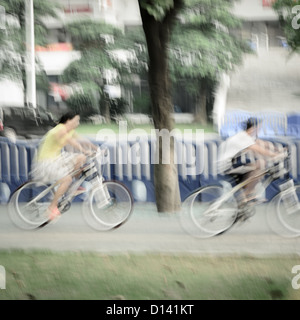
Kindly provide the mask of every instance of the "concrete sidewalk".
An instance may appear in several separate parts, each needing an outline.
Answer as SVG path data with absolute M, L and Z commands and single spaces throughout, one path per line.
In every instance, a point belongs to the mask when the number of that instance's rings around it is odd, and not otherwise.
M 266 220 L 266 208 L 262 206 L 258 208 L 255 216 L 243 224 L 238 224 L 222 235 L 206 239 L 197 238 L 187 233 L 183 228 L 178 214 L 169 216 L 158 214 L 154 203 L 136 203 L 131 218 L 119 228 L 112 231 L 104 232 L 96 231 L 88 226 L 82 215 L 80 203 L 74 203 L 69 211 L 65 213 L 57 223 L 36 231 L 25 231 L 18 228 L 11 222 L 6 205 L 0 207 L 0 249 L 45 249 L 57 251 L 95 251 L 109 254 L 124 253 L 148 253 L 152 252 L 171 253 L 179 253 L 205 255 L 247 254 L 254 255 L 300 254 L 300 237 L 294 238 L 284 238 L 274 233 L 269 227 Z

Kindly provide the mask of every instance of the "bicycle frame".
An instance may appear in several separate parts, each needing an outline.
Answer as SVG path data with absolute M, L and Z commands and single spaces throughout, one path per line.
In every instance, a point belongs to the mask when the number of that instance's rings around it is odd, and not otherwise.
M 256 201 L 247 201 L 244 188 L 251 183 L 261 181 L 261 190 L 257 191 L 258 195 L 263 194 L 273 181 L 277 181 L 276 186 L 278 190 L 270 200 L 276 207 L 275 215 L 277 219 L 271 228 L 277 233 L 292 234 L 292 236 L 299 236 L 300 232 L 300 220 L 296 220 L 300 212 L 300 186 L 294 185 L 294 181 L 290 175 L 290 153 L 288 152 L 272 160 L 268 167 L 252 172 L 253 175 L 240 182 L 236 179 L 236 183 L 226 187 L 225 183 L 205 185 L 198 189 L 193 191 L 184 201 L 185 206 L 180 217 L 180 220 L 184 229 L 193 235 L 202 238 L 210 237 L 223 233 L 230 228 L 236 223 L 245 221 L 254 215 Z M 226 175 L 219 180 L 228 182 Z M 275 210 L 267 210 L 268 215 L 273 214 Z M 236 176 L 232 174 L 232 179 Z
M 132 212 L 133 206 L 133 199 L 131 193 L 121 182 L 111 180 L 103 181 L 102 160 L 95 158 L 101 155 L 98 151 L 93 156 L 89 156 L 86 162 L 81 168 L 70 173 L 74 179 L 66 192 L 61 196 L 57 205 L 58 209 L 61 214 L 70 209 L 73 199 L 83 192 L 77 192 L 78 188 L 84 181 L 88 181 L 91 185 L 84 191 L 84 195 L 82 207 L 82 212 L 87 223 L 93 228 L 100 231 L 106 231 L 114 229 L 120 226 L 127 221 Z M 47 209 L 53 200 L 53 194 L 59 184 L 63 182 L 63 178 L 50 185 L 40 180 L 36 181 L 32 180 L 25 183 L 18 188 L 11 196 L 9 210 L 11 218 L 15 225 L 23 229 L 38 229 L 42 228 L 53 221 L 50 216 L 46 217 Z
M 228 200 L 229 199 L 248 184 L 265 175 L 271 170 L 269 169 L 264 169 L 256 175 L 251 177 L 236 185 L 228 192 L 224 194 L 207 209 L 206 213 L 210 213 L 213 211 L 217 210 L 223 202 Z M 263 183 L 264 188 L 265 188 L 275 179 L 271 176 L 269 176 Z
M 83 175 L 69 187 L 65 194 L 69 194 L 63 199 L 63 203 L 72 202 L 75 197 L 75 192 L 78 188 L 87 178 L 93 174 L 95 173 L 93 172 L 92 172 L 88 175 Z M 52 184 L 40 193 L 38 195 L 25 205 L 25 207 L 29 206 L 33 203 L 40 200 L 41 199 L 51 190 L 52 190 L 59 185 L 63 178 L 59 180 Z M 82 172 L 83 170 L 81 167 L 80 169 L 74 170 L 71 174 L 72 177 L 74 177 L 78 174 Z M 89 161 L 94 161 L 94 160 L 97 156 L 97 154 L 95 155 L 90 157 Z M 97 173 L 100 179 L 103 178 L 101 174 Z M 72 190 L 71 191 L 71 192 L 68 191 Z

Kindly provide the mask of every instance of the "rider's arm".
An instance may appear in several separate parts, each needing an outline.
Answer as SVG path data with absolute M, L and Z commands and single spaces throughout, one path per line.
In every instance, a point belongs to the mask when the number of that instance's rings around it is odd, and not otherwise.
M 84 147 L 80 144 L 78 140 L 71 137 L 68 140 L 68 144 L 70 144 L 72 146 L 81 153 L 87 154 L 87 153 Z
M 263 147 L 260 145 L 256 143 L 248 147 L 248 149 L 254 152 L 266 157 L 274 157 L 278 156 L 278 153 L 276 153 L 268 149 Z
M 82 153 L 86 153 L 84 151 L 84 149 L 79 142 L 70 135 L 64 127 L 63 127 L 56 133 L 56 137 L 57 141 L 60 141 L 63 146 L 70 144 L 68 145 L 70 145 L 77 150 Z
M 74 132 L 69 141 L 70 144 L 82 153 L 86 155 L 91 155 L 91 150 L 97 150 L 97 147 L 89 141 L 78 136 L 79 135 L 75 132 Z
M 97 151 L 99 147 L 96 145 L 92 143 L 87 139 L 80 138 L 76 140 L 85 148 L 87 148 Z
M 83 148 L 91 150 L 91 149 L 96 151 L 98 150 L 98 146 L 89 141 L 87 138 L 81 137 L 75 130 L 71 138 L 77 139 L 76 140 Z
M 260 139 L 257 139 L 255 140 L 257 144 L 258 144 L 264 148 L 269 149 L 268 144 L 268 142 Z

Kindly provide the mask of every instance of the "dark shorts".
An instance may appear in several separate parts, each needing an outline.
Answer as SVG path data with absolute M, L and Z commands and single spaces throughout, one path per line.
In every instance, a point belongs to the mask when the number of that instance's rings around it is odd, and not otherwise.
M 232 159 L 232 163 L 231 167 L 227 170 L 226 169 L 226 174 L 245 174 L 254 170 L 255 170 L 256 166 L 255 165 L 255 159 L 249 155 L 247 154 L 242 154 L 244 155 L 240 155 Z

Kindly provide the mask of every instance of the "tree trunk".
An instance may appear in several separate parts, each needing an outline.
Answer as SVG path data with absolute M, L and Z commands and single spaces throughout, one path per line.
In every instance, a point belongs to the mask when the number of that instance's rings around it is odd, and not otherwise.
M 108 94 L 102 90 L 103 93 L 100 96 L 100 106 L 101 114 L 105 119 L 106 123 L 111 123 L 110 107 L 109 98 Z
M 23 62 L 21 71 L 22 75 L 23 91 L 24 95 L 23 96 L 23 105 L 26 106 L 28 101 L 27 98 L 27 89 L 26 72 L 25 67 L 22 67 L 26 65 L 25 64 L 24 58 L 22 58 L 22 62 Z
M 108 96 L 106 95 L 105 94 L 104 103 L 104 108 L 105 112 L 104 110 L 105 115 L 106 123 L 111 123 L 110 105 Z
M 201 124 L 202 125 L 206 125 L 207 123 L 207 85 L 205 79 L 201 81 L 200 90 L 200 96 L 199 94 L 196 98 L 195 112 L 194 117 L 194 121 Z
M 152 115 L 154 124 L 157 134 L 165 133 L 166 143 L 156 134 L 156 150 L 158 162 L 154 164 L 154 179 L 156 200 L 156 204 L 158 212 L 165 212 L 172 213 L 180 210 L 181 199 L 180 198 L 177 168 L 174 159 L 174 141 L 170 134 L 173 128 L 173 121 L 171 117 L 172 108 L 169 72 L 168 65 L 167 48 L 170 30 L 177 11 L 176 6 L 168 11 L 162 21 L 158 21 L 144 9 L 139 1 L 141 15 L 148 48 L 149 60 L 149 72 L 148 72 L 150 92 L 152 104 Z M 177 6 L 181 4 L 181 0 L 175 1 Z M 167 150 L 169 150 L 169 154 L 166 155 Z

